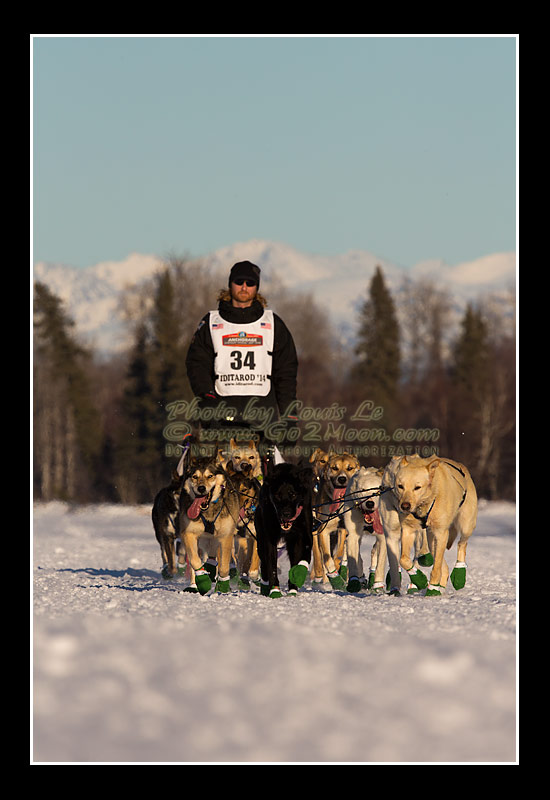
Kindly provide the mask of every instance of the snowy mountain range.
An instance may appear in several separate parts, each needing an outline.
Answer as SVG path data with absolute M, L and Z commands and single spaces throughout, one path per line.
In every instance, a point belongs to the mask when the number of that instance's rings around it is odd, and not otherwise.
M 407 277 L 412 280 L 429 279 L 449 292 L 459 313 L 468 302 L 487 296 L 506 298 L 515 291 L 516 273 L 516 257 L 514 252 L 491 254 L 472 261 L 450 266 L 441 260 L 421 262 L 410 269 L 404 269 L 367 251 L 354 250 L 337 256 L 324 256 L 301 252 L 285 244 L 259 240 L 253 240 L 224 247 L 203 257 L 215 273 L 219 272 L 221 285 L 225 285 L 230 267 L 237 261 L 250 260 L 262 268 L 262 288 L 267 295 L 270 282 L 282 284 L 290 289 L 311 294 L 322 307 L 328 309 L 332 321 L 344 338 L 352 338 L 356 312 L 366 297 L 371 278 L 377 265 L 381 267 L 390 290 L 397 293 Z M 67 312 L 75 322 L 77 332 L 99 352 L 113 353 L 127 346 L 126 331 L 118 310 L 121 293 L 125 288 L 145 282 L 163 267 L 163 260 L 158 256 L 133 253 L 122 261 L 104 262 L 84 269 L 58 264 L 39 262 L 34 265 L 34 279 L 45 284 L 64 301 Z

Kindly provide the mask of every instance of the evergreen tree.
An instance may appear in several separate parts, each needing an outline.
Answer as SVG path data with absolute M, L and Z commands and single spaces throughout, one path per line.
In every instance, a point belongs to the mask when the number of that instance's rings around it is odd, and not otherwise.
M 185 351 L 182 342 L 182 317 L 179 309 L 172 271 L 168 268 L 157 276 L 155 284 L 154 304 L 151 313 L 151 376 L 155 407 L 155 422 L 160 437 L 167 420 L 166 406 L 170 403 L 183 399 L 186 391 Z
M 384 280 L 383 271 L 378 265 L 369 287 L 369 295 L 363 306 L 356 350 L 357 360 L 352 372 L 352 376 L 364 399 L 369 399 L 384 409 L 384 422 L 386 426 L 393 423 L 397 407 L 398 387 L 400 376 L 400 342 L 399 329 L 393 300 Z
M 153 391 L 150 338 L 145 323 L 140 323 L 136 328 L 134 345 L 129 359 L 121 404 L 121 420 L 118 430 L 118 436 L 116 460 L 117 466 L 117 490 L 122 501 L 126 503 L 145 503 L 151 501 L 161 485 L 161 476 L 162 442 L 159 437 L 156 408 Z
M 481 313 L 469 304 L 466 309 L 461 325 L 461 331 L 455 347 L 453 372 L 455 382 L 465 395 L 469 395 L 478 404 L 485 394 L 488 385 L 490 358 L 490 351 L 487 325 Z
M 92 400 L 92 389 L 89 378 L 90 354 L 75 341 L 74 323 L 66 314 L 61 300 L 42 283 L 36 282 L 35 287 L 34 309 L 35 345 L 34 379 L 35 385 L 35 466 L 38 491 L 43 499 L 63 498 L 72 500 L 93 498 L 93 489 L 97 480 L 102 442 L 101 422 L 99 413 Z

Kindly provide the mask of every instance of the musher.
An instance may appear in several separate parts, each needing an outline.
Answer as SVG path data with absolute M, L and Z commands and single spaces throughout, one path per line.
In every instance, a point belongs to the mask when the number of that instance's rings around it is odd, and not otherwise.
M 232 429 L 257 431 L 261 440 L 267 439 L 281 446 L 291 428 L 298 422 L 291 412 L 296 399 L 298 359 L 292 335 L 280 317 L 267 307 L 267 302 L 259 292 L 260 268 L 249 261 L 241 261 L 232 266 L 227 287 L 218 295 L 218 309 L 210 311 L 202 318 L 191 341 L 186 360 L 187 375 L 194 394 L 200 398 L 202 422 L 201 427 L 223 429 L 228 442 Z M 280 434 L 278 442 L 274 430 Z

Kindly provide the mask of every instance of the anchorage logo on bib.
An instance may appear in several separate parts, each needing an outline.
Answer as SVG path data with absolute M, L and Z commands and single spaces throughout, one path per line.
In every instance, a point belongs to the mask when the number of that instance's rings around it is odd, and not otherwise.
M 241 347 L 258 346 L 263 346 L 263 336 L 259 334 L 250 334 L 244 331 L 242 331 L 237 334 L 228 334 L 223 336 L 222 339 L 223 346 L 237 346 Z

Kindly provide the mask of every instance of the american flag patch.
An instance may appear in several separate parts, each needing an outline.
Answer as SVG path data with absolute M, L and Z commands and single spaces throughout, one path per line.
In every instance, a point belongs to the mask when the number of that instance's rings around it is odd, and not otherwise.
M 222 329 L 223 327 L 223 323 L 213 323 L 212 326 L 213 329 Z
M 265 329 L 271 330 L 271 323 L 263 322 L 261 322 L 259 326 Z

